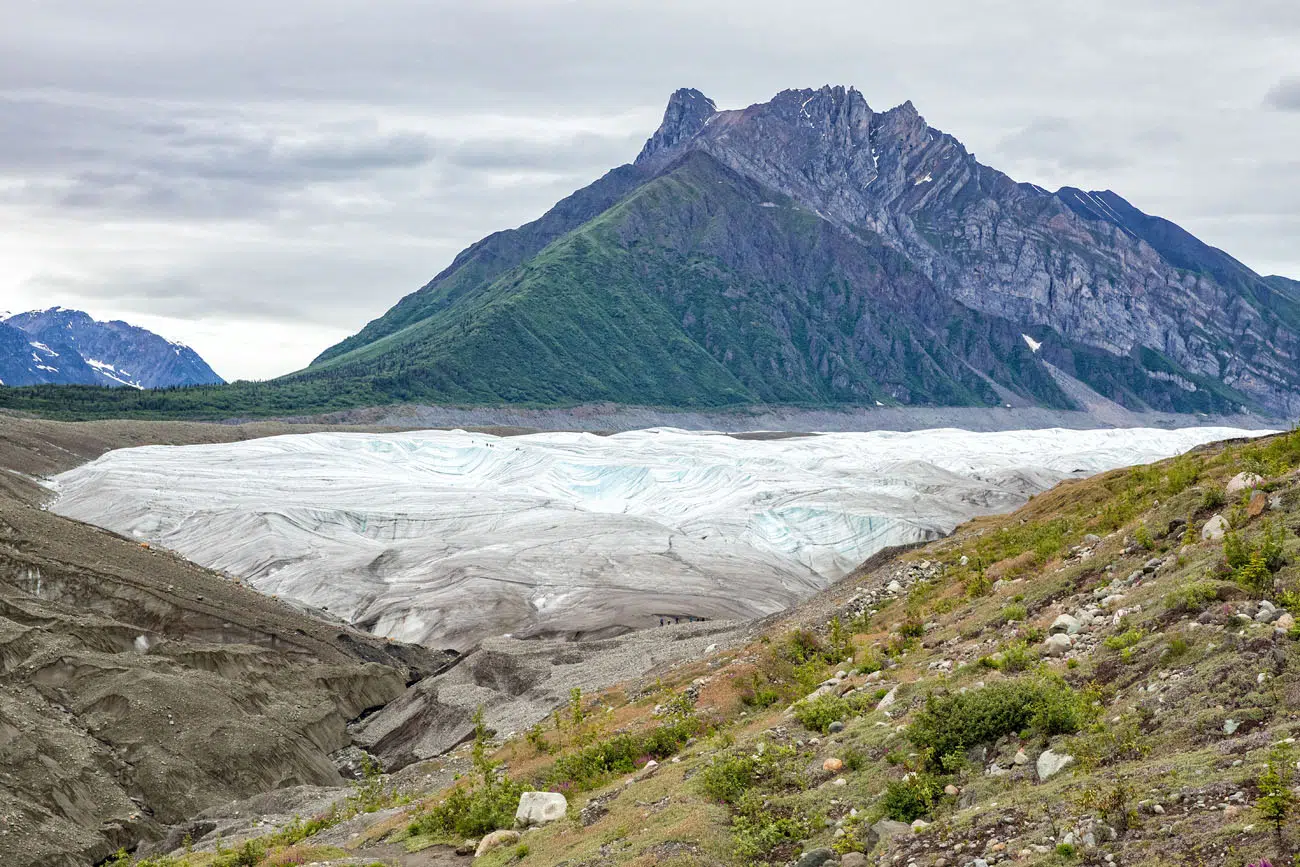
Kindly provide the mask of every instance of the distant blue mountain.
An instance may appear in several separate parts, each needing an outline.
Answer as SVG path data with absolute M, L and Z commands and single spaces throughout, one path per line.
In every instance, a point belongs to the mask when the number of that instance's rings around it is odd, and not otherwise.
M 47 310 L 23 313 L 0 319 L 0 384 L 11 386 L 50 384 L 80 384 L 147 389 L 186 385 L 219 384 L 224 382 L 193 349 L 122 321 L 98 322 L 84 312 L 56 307 Z

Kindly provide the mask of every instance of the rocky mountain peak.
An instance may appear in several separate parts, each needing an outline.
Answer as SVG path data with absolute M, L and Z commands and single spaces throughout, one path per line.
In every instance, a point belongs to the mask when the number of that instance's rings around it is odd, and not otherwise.
M 8 316 L 0 322 L 5 330 L 0 336 L 0 385 L 83 384 L 148 388 L 221 383 L 222 379 L 190 348 L 123 321 L 99 322 L 83 311 L 55 307 Z
M 701 92 L 692 88 L 680 88 L 671 95 L 661 125 L 646 143 L 637 159 L 637 164 L 643 164 L 672 149 L 696 135 L 717 112 L 716 104 Z

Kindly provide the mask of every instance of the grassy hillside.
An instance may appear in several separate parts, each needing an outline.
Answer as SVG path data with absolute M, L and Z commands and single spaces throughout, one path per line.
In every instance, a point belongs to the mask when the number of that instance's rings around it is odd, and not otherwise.
M 737 865 L 786 863 L 824 848 L 846 863 L 949 865 L 976 863 L 1169 865 L 1287 863 L 1300 842 L 1295 791 L 1300 727 L 1300 628 L 1300 432 L 1267 440 L 1210 447 L 1173 460 L 1061 485 L 1009 516 L 978 519 L 942 540 L 857 575 L 790 615 L 759 627 L 751 643 L 598 696 L 576 696 L 548 722 L 494 749 L 484 735 L 461 759 L 470 770 L 454 789 L 440 793 L 409 789 L 396 807 L 381 778 L 373 784 L 370 805 L 378 809 L 318 864 L 395 864 L 394 852 L 449 852 L 436 847 L 510 823 L 520 790 L 537 787 L 566 793 L 570 815 L 476 860 L 484 865 Z M 248 844 L 246 861 L 237 860 L 242 845 L 151 865 L 287 864 L 313 844 L 296 832 Z M 1224 493 L 1239 473 L 1260 473 L 1258 491 Z M 1220 515 L 1229 527 L 1223 538 L 1202 538 Z

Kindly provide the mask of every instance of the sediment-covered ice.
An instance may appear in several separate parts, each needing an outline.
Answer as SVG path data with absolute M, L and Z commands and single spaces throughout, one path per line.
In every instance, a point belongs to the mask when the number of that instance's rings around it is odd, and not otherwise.
M 124 449 L 57 477 L 54 511 L 174 550 L 201 564 L 248 578 L 257 589 L 302 601 L 394 638 L 463 649 L 486 635 L 590 635 L 687 618 L 749 618 L 775 612 L 831 583 L 885 546 L 934 538 L 974 515 L 1007 510 L 1064 478 L 1169 457 L 1203 442 L 1253 434 L 1224 428 L 973 433 L 959 430 L 853 433 L 762 440 L 662 429 L 610 435 L 551 433 L 505 438 L 461 431 L 292 435 L 232 444 Z

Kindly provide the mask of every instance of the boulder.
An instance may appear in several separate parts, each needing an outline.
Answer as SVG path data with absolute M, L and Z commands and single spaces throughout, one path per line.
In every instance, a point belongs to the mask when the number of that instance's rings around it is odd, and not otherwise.
M 1263 483 L 1263 478 L 1257 474 L 1245 472 L 1242 472 L 1233 477 L 1227 484 L 1225 491 L 1226 495 L 1231 498 L 1247 490 L 1255 488 Z
M 872 831 L 882 840 L 888 839 L 899 835 L 912 834 L 912 829 L 910 825 L 902 822 L 886 819 L 881 819 L 871 826 Z
M 566 815 L 568 806 L 566 797 L 561 793 L 530 791 L 522 794 L 516 813 L 516 823 L 521 826 L 540 825 L 561 819 Z
M 1049 634 L 1054 634 L 1063 633 L 1069 635 L 1074 635 L 1080 630 L 1081 624 L 1079 620 L 1068 614 L 1060 614 L 1053 622 L 1049 628 Z
M 1060 657 L 1065 655 L 1070 649 L 1072 645 L 1072 641 L 1068 635 L 1059 633 L 1051 636 L 1046 639 L 1043 645 L 1043 651 L 1045 655 L 1053 657 Z
M 1255 621 L 1261 623 L 1271 623 L 1280 619 L 1283 613 L 1279 610 L 1274 608 L 1266 608 L 1261 606 L 1254 618 Z
M 1251 496 L 1247 506 L 1247 517 L 1254 518 L 1262 515 L 1269 505 L 1268 497 L 1261 491 L 1255 491 Z
M 1073 756 L 1066 754 L 1056 754 L 1050 749 L 1043 752 L 1038 758 L 1036 768 L 1039 779 L 1045 781 L 1058 773 L 1074 761 Z
M 821 867 L 826 864 L 835 862 L 835 853 L 830 848 L 816 848 L 804 853 L 796 863 L 796 867 Z
M 1201 538 L 1206 541 L 1218 541 L 1223 539 L 1230 527 L 1228 521 L 1220 513 L 1209 519 L 1204 526 L 1201 533 Z
M 502 846 L 516 843 L 521 839 L 518 831 L 506 829 L 493 832 L 482 838 L 473 854 L 476 858 L 481 857 L 487 853 Z

